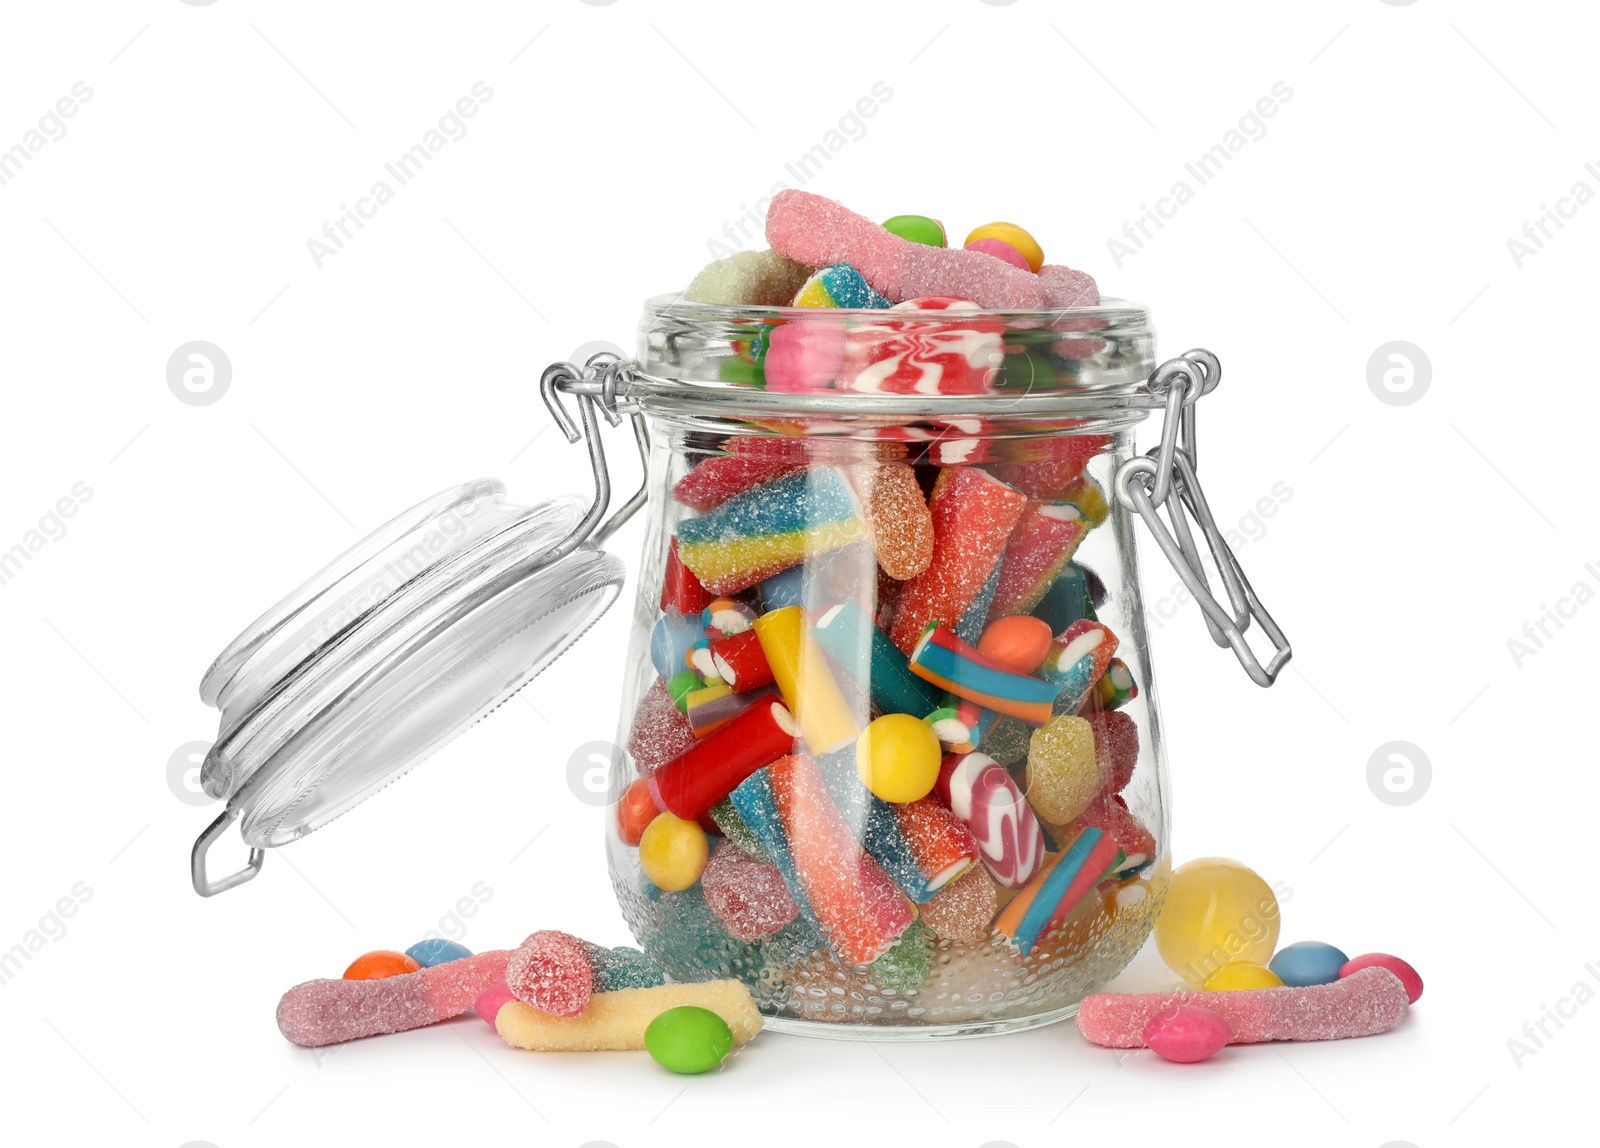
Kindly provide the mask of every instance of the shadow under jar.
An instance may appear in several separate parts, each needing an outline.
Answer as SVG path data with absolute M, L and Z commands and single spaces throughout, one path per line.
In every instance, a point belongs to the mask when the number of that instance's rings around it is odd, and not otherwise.
M 1151 931 L 1170 873 L 1166 771 L 1129 504 L 1114 493 L 1118 473 L 1134 459 L 1133 428 L 1153 406 L 1167 406 L 1172 435 L 1219 371 L 1204 351 L 1162 389 L 1152 385 L 1153 339 L 1144 308 L 1113 300 L 1097 308 L 1050 312 L 768 310 L 685 304 L 665 296 L 647 303 L 624 400 L 648 422 L 650 505 L 624 687 L 606 842 L 613 885 L 635 937 L 675 979 L 740 978 L 775 1028 L 823 1036 L 912 1038 L 1008 1032 L 1060 1020 L 1128 963 Z

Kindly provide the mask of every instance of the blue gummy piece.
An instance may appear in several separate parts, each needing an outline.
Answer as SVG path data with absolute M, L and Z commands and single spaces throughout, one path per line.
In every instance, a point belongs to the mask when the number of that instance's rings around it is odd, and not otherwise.
M 847 263 L 836 263 L 822 268 L 814 277 L 820 277 L 836 307 L 840 309 L 887 309 L 891 305 L 888 299 L 874 290 L 857 269 Z
M 648 954 L 636 948 L 622 946 L 608 949 L 598 946 L 591 946 L 590 956 L 594 992 L 605 992 L 628 988 L 642 988 L 655 987 L 665 983 L 665 973 Z

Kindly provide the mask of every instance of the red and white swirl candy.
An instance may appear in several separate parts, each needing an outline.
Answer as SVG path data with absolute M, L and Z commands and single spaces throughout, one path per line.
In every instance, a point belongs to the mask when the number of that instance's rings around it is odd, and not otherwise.
M 887 319 L 850 328 L 846 336 L 843 361 L 836 387 L 855 392 L 889 394 L 960 395 L 988 393 L 1004 358 L 1003 321 L 971 318 L 981 310 L 977 304 L 965 299 L 942 296 L 915 298 L 890 308 L 886 314 L 902 311 L 948 311 L 955 322 L 945 323 L 927 319 Z
M 1044 861 L 1045 842 L 1037 820 L 1024 797 L 1006 770 L 986 754 L 975 752 L 944 757 L 935 792 L 969 828 L 979 843 L 982 859 L 996 881 L 1007 888 L 1020 889 L 1039 871 Z

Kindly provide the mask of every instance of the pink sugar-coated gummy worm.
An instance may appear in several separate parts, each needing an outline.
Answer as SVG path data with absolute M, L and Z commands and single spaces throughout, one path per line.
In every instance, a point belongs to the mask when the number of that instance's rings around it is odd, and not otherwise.
M 991 309 L 1035 309 L 1045 304 L 1046 291 L 1039 277 L 982 251 L 936 248 L 903 239 L 833 201 L 803 190 L 789 189 L 774 195 L 767 214 L 766 233 L 769 244 L 779 254 L 817 268 L 842 261 L 851 264 L 874 289 L 896 303 L 920 296 L 957 296 Z
M 1391 1030 L 1405 1018 L 1410 1006 L 1405 987 L 1393 973 L 1375 966 L 1328 984 L 1303 987 L 1284 987 L 1231 991 L 1181 991 L 1147 994 L 1095 993 L 1083 999 L 1076 1021 L 1083 1035 L 1094 1044 L 1114 1048 L 1145 1048 L 1145 1027 L 1164 1012 L 1179 1005 L 1197 1005 L 1221 1015 L 1233 1029 L 1232 1043 L 1329 1040 L 1371 1035 Z
M 1095 280 L 1085 272 L 1071 269 L 1060 265 L 1046 265 L 1040 268 L 1037 276 L 1044 293 L 1046 307 L 1053 308 L 1064 308 L 1097 306 L 1102 301 Z
M 282 996 L 276 1012 L 278 1027 L 287 1040 L 304 1047 L 319 1047 L 369 1036 L 407 1031 L 458 1016 L 472 1009 L 478 997 L 487 989 L 503 981 L 511 950 L 500 950 L 481 953 L 410 973 L 374 980 L 319 979 L 297 985 Z

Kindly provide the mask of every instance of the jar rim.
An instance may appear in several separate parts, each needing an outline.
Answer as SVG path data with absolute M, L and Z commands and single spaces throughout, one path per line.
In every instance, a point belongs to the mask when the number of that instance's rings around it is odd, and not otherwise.
M 1010 419 L 1113 416 L 1132 421 L 1161 402 L 1145 386 L 1155 365 L 1154 335 L 1146 305 L 1112 297 L 1092 307 L 1029 310 L 821 309 L 695 303 L 673 292 L 646 299 L 638 330 L 637 366 L 628 392 L 647 413 L 765 418 L 786 414 L 879 418 L 973 415 Z M 998 334 L 1006 355 L 1038 356 L 1048 369 L 1048 381 L 1031 376 L 1020 385 L 987 386 L 979 393 L 870 393 L 847 386 L 777 390 L 729 376 L 724 366 L 740 356 L 740 346 L 767 331 L 792 323 L 822 324 L 881 339 L 887 323 L 909 330 L 948 331 L 972 322 Z

